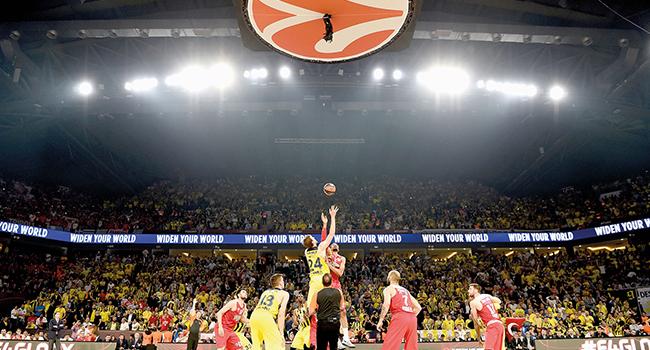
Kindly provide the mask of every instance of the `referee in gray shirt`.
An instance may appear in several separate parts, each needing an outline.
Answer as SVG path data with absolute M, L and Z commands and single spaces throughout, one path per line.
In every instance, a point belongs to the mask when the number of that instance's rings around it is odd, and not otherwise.
M 310 307 L 310 315 L 317 314 L 317 333 L 316 342 L 317 346 L 316 350 L 326 350 L 329 344 L 329 349 L 337 349 L 337 345 L 339 337 L 341 315 L 344 309 L 344 299 L 340 290 L 331 287 L 332 281 L 332 276 L 328 273 L 323 276 L 322 280 L 324 288 L 317 293 L 316 297 L 312 299 Z

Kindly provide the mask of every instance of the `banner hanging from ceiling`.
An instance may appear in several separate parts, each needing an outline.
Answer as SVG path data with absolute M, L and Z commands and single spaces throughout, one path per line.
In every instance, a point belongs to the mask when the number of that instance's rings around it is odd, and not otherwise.
M 415 0 L 246 0 L 242 2 L 243 19 L 257 38 L 272 49 L 286 55 L 306 61 L 322 63 L 333 63 L 354 60 L 373 54 L 389 46 L 405 32 L 414 19 Z

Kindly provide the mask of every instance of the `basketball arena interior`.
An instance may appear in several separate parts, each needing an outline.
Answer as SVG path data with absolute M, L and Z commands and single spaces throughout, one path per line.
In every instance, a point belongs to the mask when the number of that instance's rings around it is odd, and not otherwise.
M 650 3 L 645 1 L 571 0 L 26 0 L 1 3 L 0 23 L 0 350 L 323 350 L 327 349 L 542 350 L 650 350 Z

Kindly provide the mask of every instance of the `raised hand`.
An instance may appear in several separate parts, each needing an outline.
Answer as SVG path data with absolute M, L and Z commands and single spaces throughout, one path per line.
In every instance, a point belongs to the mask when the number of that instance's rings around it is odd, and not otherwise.
M 333 205 L 332 205 L 329 210 L 329 213 L 332 218 L 336 217 L 336 215 L 339 209 L 337 206 Z

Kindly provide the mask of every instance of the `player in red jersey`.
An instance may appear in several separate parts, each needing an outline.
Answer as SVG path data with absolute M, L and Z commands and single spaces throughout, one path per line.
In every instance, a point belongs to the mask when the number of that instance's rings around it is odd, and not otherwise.
M 381 333 L 384 320 L 388 312 L 391 312 L 392 318 L 385 336 L 382 349 L 390 350 L 399 349 L 403 340 L 405 341 L 404 350 L 418 350 L 417 317 L 422 308 L 416 299 L 403 287 L 399 285 L 401 277 L 400 273 L 395 270 L 391 270 L 388 275 L 389 286 L 384 289 L 383 293 L 384 299 L 379 320 L 377 324 L 377 328 Z
M 338 253 L 339 251 L 339 247 L 337 243 L 330 244 L 328 259 L 327 263 L 330 269 L 332 280 L 332 287 L 337 289 L 343 293 L 340 278 L 343 274 L 345 270 L 346 258 Z M 344 308 L 344 312 L 341 318 L 341 331 L 343 335 L 343 339 L 339 341 L 339 349 L 346 347 L 350 348 L 354 348 L 356 347 L 351 341 L 349 337 L 347 316 Z
M 488 294 L 480 294 L 481 288 L 478 284 L 473 283 L 469 285 L 468 293 L 470 298 L 471 317 L 474 323 L 480 345 L 483 345 L 484 350 L 501 350 L 505 349 L 505 329 L 498 312 L 501 302 L 499 299 Z M 479 319 L 486 326 L 485 337 L 485 342 L 481 341 L 480 324 Z
M 248 296 L 247 291 L 242 289 L 237 294 L 237 298 L 234 299 L 225 304 L 217 313 L 217 325 L 215 328 L 215 339 L 217 347 L 217 350 L 239 350 L 243 349 L 242 345 L 234 329 L 240 321 L 248 324 L 247 314 L 247 310 L 245 301 Z

